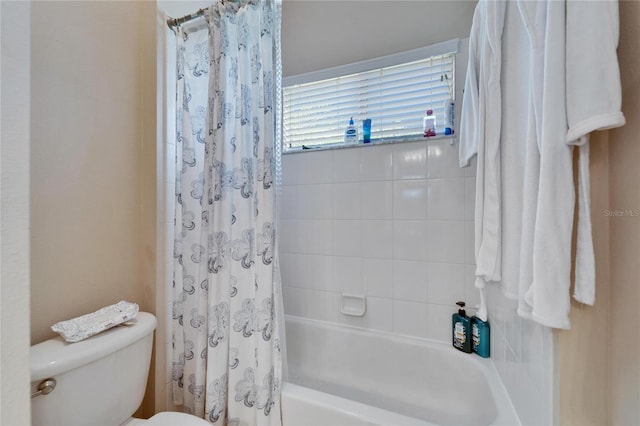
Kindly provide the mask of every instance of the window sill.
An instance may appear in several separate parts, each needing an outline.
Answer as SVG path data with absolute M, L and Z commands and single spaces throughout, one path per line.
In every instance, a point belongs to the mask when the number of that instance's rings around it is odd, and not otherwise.
M 285 155 L 309 152 L 333 150 L 357 148 L 366 147 L 386 145 L 402 143 L 409 143 L 433 140 L 441 140 L 443 141 L 448 140 L 451 145 L 455 142 L 456 135 L 439 135 L 431 137 L 396 138 L 374 141 L 366 143 L 359 142 L 355 144 L 346 144 L 342 143 L 316 146 L 307 148 L 306 149 L 301 147 L 297 148 L 283 149 L 282 154 Z

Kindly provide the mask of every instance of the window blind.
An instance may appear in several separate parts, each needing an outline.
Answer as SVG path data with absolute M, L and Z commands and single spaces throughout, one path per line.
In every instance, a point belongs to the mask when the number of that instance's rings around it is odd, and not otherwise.
M 369 117 L 372 121 L 371 141 L 422 137 L 422 124 L 426 110 L 432 109 L 436 117 L 437 134 L 442 134 L 444 126 L 444 102 L 449 97 L 454 97 L 455 51 L 401 63 L 319 80 L 286 85 L 283 89 L 283 143 L 285 149 L 295 149 L 303 146 L 316 146 L 343 143 L 345 130 L 352 116 L 358 129 L 359 139 L 362 140 L 362 120 Z

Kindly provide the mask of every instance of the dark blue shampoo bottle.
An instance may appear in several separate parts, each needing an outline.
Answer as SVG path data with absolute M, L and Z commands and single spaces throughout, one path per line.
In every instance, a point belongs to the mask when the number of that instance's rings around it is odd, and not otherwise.
M 472 353 L 472 348 L 470 332 L 471 328 L 470 319 L 466 314 L 464 309 L 465 303 L 463 302 L 458 302 L 456 303 L 460 308 L 457 313 L 452 314 L 452 341 L 453 347 L 466 353 Z
M 484 321 L 475 316 L 471 318 L 472 342 L 472 348 L 475 353 L 484 358 L 488 358 L 490 355 L 490 326 L 488 320 Z

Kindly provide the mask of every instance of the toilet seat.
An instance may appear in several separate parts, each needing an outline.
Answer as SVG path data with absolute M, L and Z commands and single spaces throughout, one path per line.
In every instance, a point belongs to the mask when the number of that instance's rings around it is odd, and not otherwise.
M 177 412 L 163 412 L 156 414 L 147 420 L 143 426 L 211 426 L 211 424 L 205 420 L 189 414 Z

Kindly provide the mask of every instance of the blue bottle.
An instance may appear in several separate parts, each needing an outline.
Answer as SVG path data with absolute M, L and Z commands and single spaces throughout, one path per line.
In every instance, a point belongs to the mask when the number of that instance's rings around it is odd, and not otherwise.
M 488 358 L 490 355 L 490 326 L 488 320 L 485 319 L 484 321 L 477 316 L 473 316 L 471 319 L 472 339 L 472 348 L 475 353 L 484 358 Z
M 472 353 L 472 348 L 470 332 L 470 318 L 466 315 L 466 311 L 464 309 L 465 303 L 461 301 L 456 303 L 460 308 L 457 313 L 452 314 L 452 341 L 453 347 L 466 353 Z

